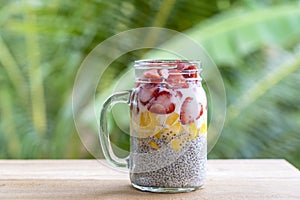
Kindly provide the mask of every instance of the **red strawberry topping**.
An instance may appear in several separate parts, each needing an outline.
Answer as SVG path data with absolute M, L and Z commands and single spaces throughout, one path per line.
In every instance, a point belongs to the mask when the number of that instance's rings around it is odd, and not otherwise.
M 191 65 L 186 68 L 184 68 L 184 71 L 188 71 L 183 73 L 184 78 L 197 78 L 198 74 L 197 76 L 197 69 L 195 65 Z M 189 71 L 191 72 L 188 72 Z
M 200 108 L 198 116 L 195 118 L 198 119 L 202 116 L 203 112 L 203 106 L 200 102 L 199 104 Z
M 144 72 L 144 76 L 145 78 L 160 79 L 161 77 L 157 69 L 150 69 L 152 70 L 148 70 Z
M 161 76 L 162 77 L 165 79 L 167 79 L 169 75 L 169 70 L 167 69 L 161 69 L 160 68 L 159 73 Z
M 180 120 L 183 125 L 191 123 L 200 118 L 200 117 L 203 113 L 203 106 L 194 99 L 191 97 L 187 97 L 184 101 L 181 108 L 180 115 Z
M 181 71 L 176 69 L 170 69 L 169 71 L 169 75 L 167 79 L 167 82 L 172 86 L 177 87 L 181 87 L 185 88 L 189 86 L 186 83 L 186 79 L 181 75 Z
M 185 63 L 184 63 L 180 60 L 178 60 L 176 61 L 177 65 L 177 69 L 179 70 L 183 70 L 185 67 Z
M 172 113 L 175 109 L 175 105 L 171 100 L 172 94 L 166 91 L 161 91 L 163 92 L 158 93 L 156 97 L 150 101 L 148 107 L 147 107 L 150 112 L 158 114 L 167 114 Z
M 197 67 L 195 65 L 191 65 L 185 68 L 183 69 L 186 70 L 197 70 Z
M 143 105 L 146 105 L 153 97 L 157 96 L 157 95 L 159 91 L 159 89 L 156 84 L 144 84 L 143 86 L 139 87 L 139 90 L 137 94 L 138 97 L 137 97 Z

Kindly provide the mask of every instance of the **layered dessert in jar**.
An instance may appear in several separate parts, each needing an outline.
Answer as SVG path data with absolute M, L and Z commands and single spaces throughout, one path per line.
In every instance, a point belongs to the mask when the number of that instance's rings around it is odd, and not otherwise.
M 146 187 L 169 188 L 195 188 L 200 187 L 203 183 L 206 168 L 207 148 L 207 101 L 205 92 L 202 86 L 198 68 L 196 63 L 184 61 L 164 62 L 147 62 L 147 66 L 140 65 L 139 75 L 136 79 L 136 87 L 132 96 L 131 103 L 130 114 L 131 146 L 129 159 L 130 177 L 131 181 L 135 186 Z

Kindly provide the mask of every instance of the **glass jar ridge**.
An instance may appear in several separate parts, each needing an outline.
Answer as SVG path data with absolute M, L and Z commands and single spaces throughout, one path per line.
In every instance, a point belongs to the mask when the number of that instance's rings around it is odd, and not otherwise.
M 188 82 L 197 81 L 202 81 L 201 75 L 202 68 L 201 61 L 195 60 L 192 61 L 188 60 L 170 60 L 172 59 L 166 60 L 151 60 L 141 60 L 135 61 L 134 65 L 135 73 L 135 82 L 138 83 L 152 82 L 159 83 L 167 83 L 169 77 L 169 80 L 174 79 L 179 79 L 176 81 L 183 81 Z M 144 76 L 146 71 L 150 71 L 154 73 L 149 73 Z M 180 77 L 183 76 L 184 80 Z M 175 81 L 170 81 L 173 82 Z

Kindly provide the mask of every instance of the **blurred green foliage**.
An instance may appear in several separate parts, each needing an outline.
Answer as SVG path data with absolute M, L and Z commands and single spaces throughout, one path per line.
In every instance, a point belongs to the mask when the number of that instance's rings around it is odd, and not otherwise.
M 300 12 L 299 1 L 270 0 L 266 1 L 250 0 L 233 1 L 227 0 L 199 1 L 177 0 L 151 0 L 147 1 L 131 0 L 120 1 L 114 0 L 107 1 L 93 0 L 84 1 L 74 0 L 46 0 L 42 1 L 36 0 L 0 0 L 0 158 L 82 158 L 91 157 L 84 149 L 77 135 L 73 121 L 71 97 L 73 84 L 78 68 L 85 57 L 97 44 L 115 34 L 134 28 L 151 26 L 164 27 L 183 32 L 203 45 L 216 63 L 222 75 L 226 90 L 228 107 L 225 127 L 217 144 L 208 157 L 212 158 L 284 158 L 300 168 L 300 95 L 298 87 L 300 83 Z M 116 60 L 106 72 L 104 80 L 99 84 L 98 93 L 104 92 L 126 69 L 133 60 L 140 59 L 151 50 L 130 52 Z M 128 149 L 128 139 L 116 126 L 112 127 L 112 140 L 122 148 Z M 87 130 L 87 134 L 98 132 L 92 127 Z

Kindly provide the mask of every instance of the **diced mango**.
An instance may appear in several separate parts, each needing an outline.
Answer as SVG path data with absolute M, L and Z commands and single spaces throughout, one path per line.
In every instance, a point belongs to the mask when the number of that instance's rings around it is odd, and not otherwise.
M 194 122 L 190 124 L 188 128 L 190 129 L 188 129 L 189 131 L 189 135 L 190 139 L 194 139 L 197 138 L 198 132 L 198 130 L 195 122 Z
M 159 132 L 153 136 L 159 139 L 161 136 L 161 132 Z
M 207 132 L 207 127 L 206 123 L 203 123 L 200 128 L 200 134 L 206 134 Z
M 170 129 L 173 133 L 174 134 L 175 133 L 177 135 L 181 133 L 182 133 L 183 129 L 183 128 L 180 122 L 177 122 L 177 123 L 170 127 Z
M 157 120 L 157 115 L 149 112 L 150 111 L 146 111 L 140 113 L 139 117 L 134 117 L 134 115 L 131 119 L 131 126 L 135 133 L 140 137 L 146 137 L 155 135 L 158 131 L 160 126 L 160 123 L 158 119 Z M 138 119 L 138 121 L 134 121 L 137 119 Z
M 150 141 L 149 144 L 152 148 L 158 150 L 160 148 L 157 143 L 153 142 L 155 141 Z
M 174 137 L 177 136 L 183 133 L 184 129 L 179 121 L 178 122 L 174 124 L 174 125 L 169 128 L 164 128 L 161 133 L 162 134 L 166 136 L 167 140 L 171 140 L 173 136 Z
M 142 112 L 140 116 L 140 126 L 143 127 L 149 126 L 151 124 L 152 120 L 149 112 Z
M 140 128 L 147 128 L 149 131 L 149 129 L 154 130 L 156 126 L 159 126 L 160 124 L 158 118 L 157 120 L 157 115 L 148 111 L 147 111 L 140 113 L 140 124 L 139 122 Z
M 166 120 L 166 124 L 170 126 L 172 126 L 177 120 L 178 122 L 179 116 L 179 114 L 175 112 L 174 112 L 168 116 Z
M 170 145 L 175 151 L 179 151 L 180 149 L 180 140 L 177 138 L 173 139 L 170 143 Z

